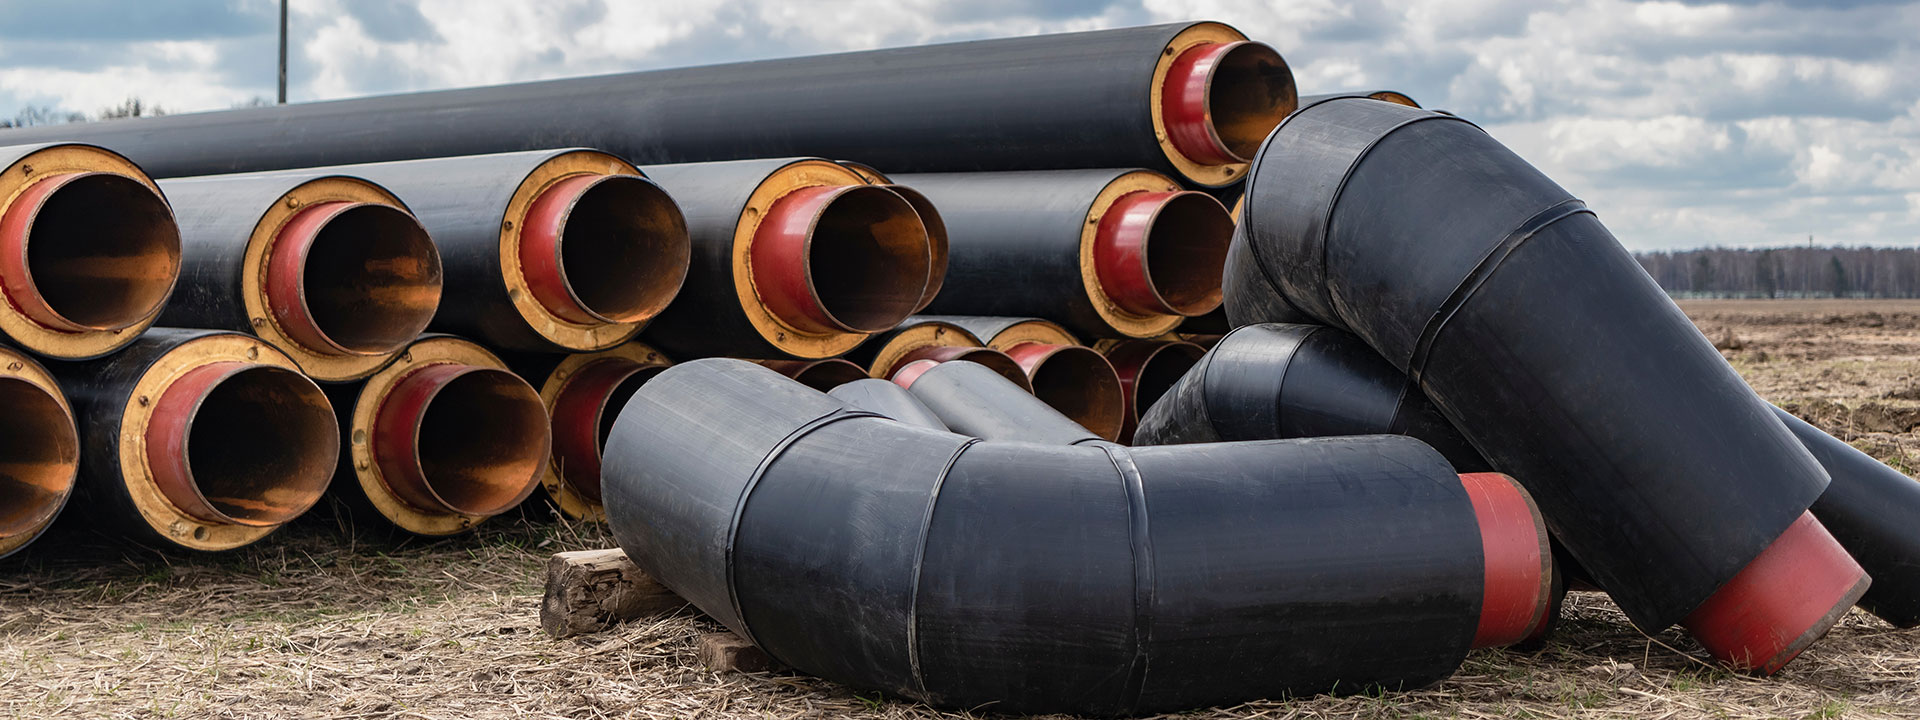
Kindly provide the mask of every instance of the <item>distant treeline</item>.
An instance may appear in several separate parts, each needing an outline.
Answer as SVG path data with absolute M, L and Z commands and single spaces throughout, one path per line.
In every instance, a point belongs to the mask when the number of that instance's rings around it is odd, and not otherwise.
M 1797 297 L 1920 298 L 1920 248 L 1791 247 L 1764 249 L 1709 248 L 1685 251 L 1636 253 L 1636 258 L 1667 293 L 1679 297 L 1766 298 Z

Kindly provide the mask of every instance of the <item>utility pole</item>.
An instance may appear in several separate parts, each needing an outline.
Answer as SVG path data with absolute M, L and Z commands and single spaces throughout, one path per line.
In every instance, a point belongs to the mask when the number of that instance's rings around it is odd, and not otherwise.
M 277 103 L 283 105 L 287 103 L 287 67 L 288 31 L 288 0 L 280 0 L 279 29 L 278 86 Z

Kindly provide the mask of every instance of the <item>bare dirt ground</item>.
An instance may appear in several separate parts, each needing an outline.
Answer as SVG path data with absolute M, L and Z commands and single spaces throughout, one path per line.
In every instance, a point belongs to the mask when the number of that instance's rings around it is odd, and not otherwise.
M 311 518 L 256 547 L 220 556 L 181 556 L 69 537 L 47 538 L 25 558 L 0 562 L 0 718 L 624 718 L 963 717 L 793 674 L 723 675 L 698 666 L 693 638 L 717 628 L 694 611 L 567 641 L 549 641 L 537 627 L 542 563 L 551 552 L 611 545 L 598 527 L 505 519 L 471 537 L 429 542 L 356 540 L 325 518 Z M 1920 631 L 1897 631 L 1857 610 L 1777 678 L 1761 680 L 1730 674 L 1701 661 L 1698 648 L 1676 631 L 1645 637 L 1600 595 L 1574 595 L 1561 630 L 1541 652 L 1476 651 L 1454 678 L 1418 691 L 1257 703 L 1181 715 L 1198 718 L 1572 718 L 1576 717 L 1743 718 L 1920 717 Z M 1685 307 L 1762 394 L 1913 473 L 1920 447 L 1914 412 L 1920 407 L 1920 302 L 1747 301 L 1686 303 Z

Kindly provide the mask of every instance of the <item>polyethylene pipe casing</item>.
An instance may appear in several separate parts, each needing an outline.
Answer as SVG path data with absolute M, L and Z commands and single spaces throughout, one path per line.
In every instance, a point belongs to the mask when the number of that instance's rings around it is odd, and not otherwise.
M 296 170 L 257 174 L 171 179 L 161 184 L 175 203 L 183 239 L 181 288 L 160 318 L 168 326 L 236 330 L 257 335 L 294 359 L 305 373 L 325 383 L 367 378 L 429 325 L 443 296 L 440 251 L 400 198 L 372 181 L 325 171 Z
M 1242 229 L 1252 261 L 1236 269 L 1266 277 L 1246 284 L 1254 296 L 1228 300 L 1235 324 L 1262 321 L 1257 305 L 1289 304 L 1323 322 L 1351 330 L 1408 375 L 1489 460 L 1529 485 L 1555 533 L 1643 630 L 1656 631 L 1686 618 L 1771 546 L 1824 490 L 1827 474 L 1581 203 L 1471 124 L 1456 118 L 1375 101 L 1335 99 L 1307 107 L 1286 120 L 1264 146 L 1249 182 Z M 1800 591 L 1842 609 L 1865 589 L 1864 574 L 1824 578 Z M 1817 637 L 1832 620 L 1824 615 L 1800 627 L 1771 629 L 1796 638 Z M 1795 543 L 1838 548 L 1816 525 Z
M 550 459 L 540 476 L 540 486 L 554 506 L 570 519 L 599 522 L 605 519 L 600 490 L 602 445 L 619 410 L 640 386 L 671 364 L 662 354 L 638 342 L 629 342 L 604 351 L 565 355 L 531 354 L 507 358 L 516 373 L 536 387 L 550 420 L 552 447 Z
M 99 357 L 126 346 L 156 321 L 180 274 L 181 239 L 168 203 L 152 180 L 128 159 L 100 147 L 70 142 L 0 147 L 0 296 L 0 336 L 24 350 L 51 359 L 77 360 Z
M 1185 189 L 1169 177 L 1145 170 L 1106 169 L 898 175 L 893 179 L 918 190 L 939 207 L 950 237 L 947 282 L 927 311 L 937 315 L 1030 316 L 1054 320 L 1085 337 L 1154 337 L 1173 330 L 1187 316 L 1206 314 L 1220 303 L 1220 271 L 1233 229 L 1232 216 L 1212 197 Z
M 1384 433 L 1409 435 L 1440 449 L 1457 468 L 1487 468 L 1487 463 L 1402 374 L 1350 333 L 1314 325 L 1258 324 L 1240 328 L 1229 335 L 1148 412 L 1137 439 L 1148 445 Z M 1912 590 L 1920 581 L 1920 536 L 1911 531 L 1920 523 L 1920 484 L 1777 407 L 1775 413 L 1831 474 L 1833 480 L 1810 511 L 1875 580 L 1858 605 L 1899 627 L 1920 623 L 1920 594 Z
M 676 357 L 730 356 L 769 359 L 819 359 L 847 353 L 874 333 L 891 329 L 913 312 L 933 278 L 930 241 L 924 224 L 910 203 L 887 187 L 869 185 L 855 172 L 825 159 L 790 158 L 648 167 L 645 173 L 672 194 L 685 214 L 692 241 L 691 263 L 683 293 L 646 331 L 647 342 Z
M 406 201 L 439 248 L 445 271 L 445 298 L 429 329 L 469 337 L 496 349 L 525 352 L 590 352 L 608 349 L 630 340 L 675 297 L 686 278 L 690 249 L 686 221 L 675 201 L 631 164 L 601 151 L 574 148 L 356 165 L 315 169 L 365 178 L 387 188 Z
M 339 454 L 340 439 L 332 407 L 322 390 L 300 372 L 293 360 L 259 338 L 227 331 L 155 328 L 112 356 L 96 360 L 51 364 L 50 369 L 71 398 L 81 432 L 81 470 L 75 509 L 63 514 L 69 524 L 116 533 L 142 542 L 202 551 L 228 550 L 255 542 L 309 509 L 324 494 Z
M 120 149 L 162 177 L 454 156 L 587 144 L 646 165 L 804 155 L 855 158 L 895 172 L 959 171 L 1091 167 L 1150 167 L 1177 173 L 1200 185 L 1221 185 L 1243 178 L 1246 158 L 1297 102 L 1292 73 L 1277 52 L 1220 23 L 1198 22 L 1065 34 L 999 39 L 313 103 L 4 131 L 0 143 L 85 139 Z
M 418 535 L 439 536 L 458 534 L 519 505 L 537 486 L 551 454 L 551 424 L 539 394 L 495 356 L 469 341 L 445 335 L 428 335 L 409 344 L 394 362 L 361 383 L 327 387 L 341 413 L 342 433 L 352 439 L 348 453 L 344 453 L 333 491 L 347 512 Z
M 47 370 L 25 353 L 0 345 L 0 406 L 6 409 L 0 416 L 0 468 L 5 470 L 0 475 L 0 559 L 19 551 L 39 537 L 54 521 L 71 496 L 76 483 L 80 452 L 74 412 L 66 397 Z
M 605 487 L 611 529 L 637 564 L 690 602 L 789 666 L 836 681 L 954 707 L 990 706 L 1001 712 L 1120 715 L 1366 687 L 1416 687 L 1445 676 L 1459 664 L 1475 631 L 1482 584 L 1481 542 L 1468 495 L 1445 460 L 1413 439 L 1386 437 L 1220 444 L 1202 448 L 1119 448 L 981 441 L 848 410 L 842 403 L 749 363 L 703 359 L 671 368 L 640 389 L 618 419 L 607 447 Z M 705 428 L 730 427 L 729 443 L 714 445 Z

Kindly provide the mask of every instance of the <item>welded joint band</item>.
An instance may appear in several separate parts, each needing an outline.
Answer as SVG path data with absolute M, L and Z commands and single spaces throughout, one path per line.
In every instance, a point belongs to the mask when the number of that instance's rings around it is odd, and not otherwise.
M 1128 664 L 1126 680 L 1122 692 L 1126 708 L 1137 708 L 1144 690 L 1150 659 L 1148 649 L 1151 644 L 1156 585 L 1153 546 L 1151 540 L 1148 511 L 1141 475 L 1127 448 L 1113 443 L 1102 443 L 1097 445 L 1108 457 L 1119 474 L 1128 501 L 1130 550 L 1133 564 L 1134 605 L 1133 637 L 1134 653 Z
M 909 584 L 906 637 L 906 647 L 912 683 L 921 697 L 928 697 L 920 659 L 918 635 L 918 602 L 923 563 L 931 528 L 932 519 L 944 482 L 965 451 L 982 442 L 981 438 L 969 438 L 951 454 L 930 488 L 920 527 L 919 537 L 914 550 Z
M 1568 198 L 1540 211 L 1519 225 L 1486 253 L 1473 269 L 1438 308 L 1421 331 L 1409 360 L 1407 369 L 1410 385 L 1423 387 L 1423 375 L 1432 347 L 1441 331 L 1452 318 L 1489 279 L 1502 263 L 1522 244 L 1556 222 L 1577 214 L 1594 214 L 1579 198 Z
M 742 611 L 737 591 L 735 553 L 738 532 L 745 508 L 754 489 L 774 462 L 779 459 L 790 446 L 815 430 L 838 421 L 861 417 L 885 417 L 869 411 L 841 408 L 811 420 L 792 431 L 769 450 L 743 485 L 732 512 L 727 529 L 723 553 L 723 567 L 728 600 L 739 627 L 733 629 L 749 642 L 766 650 L 753 635 Z

